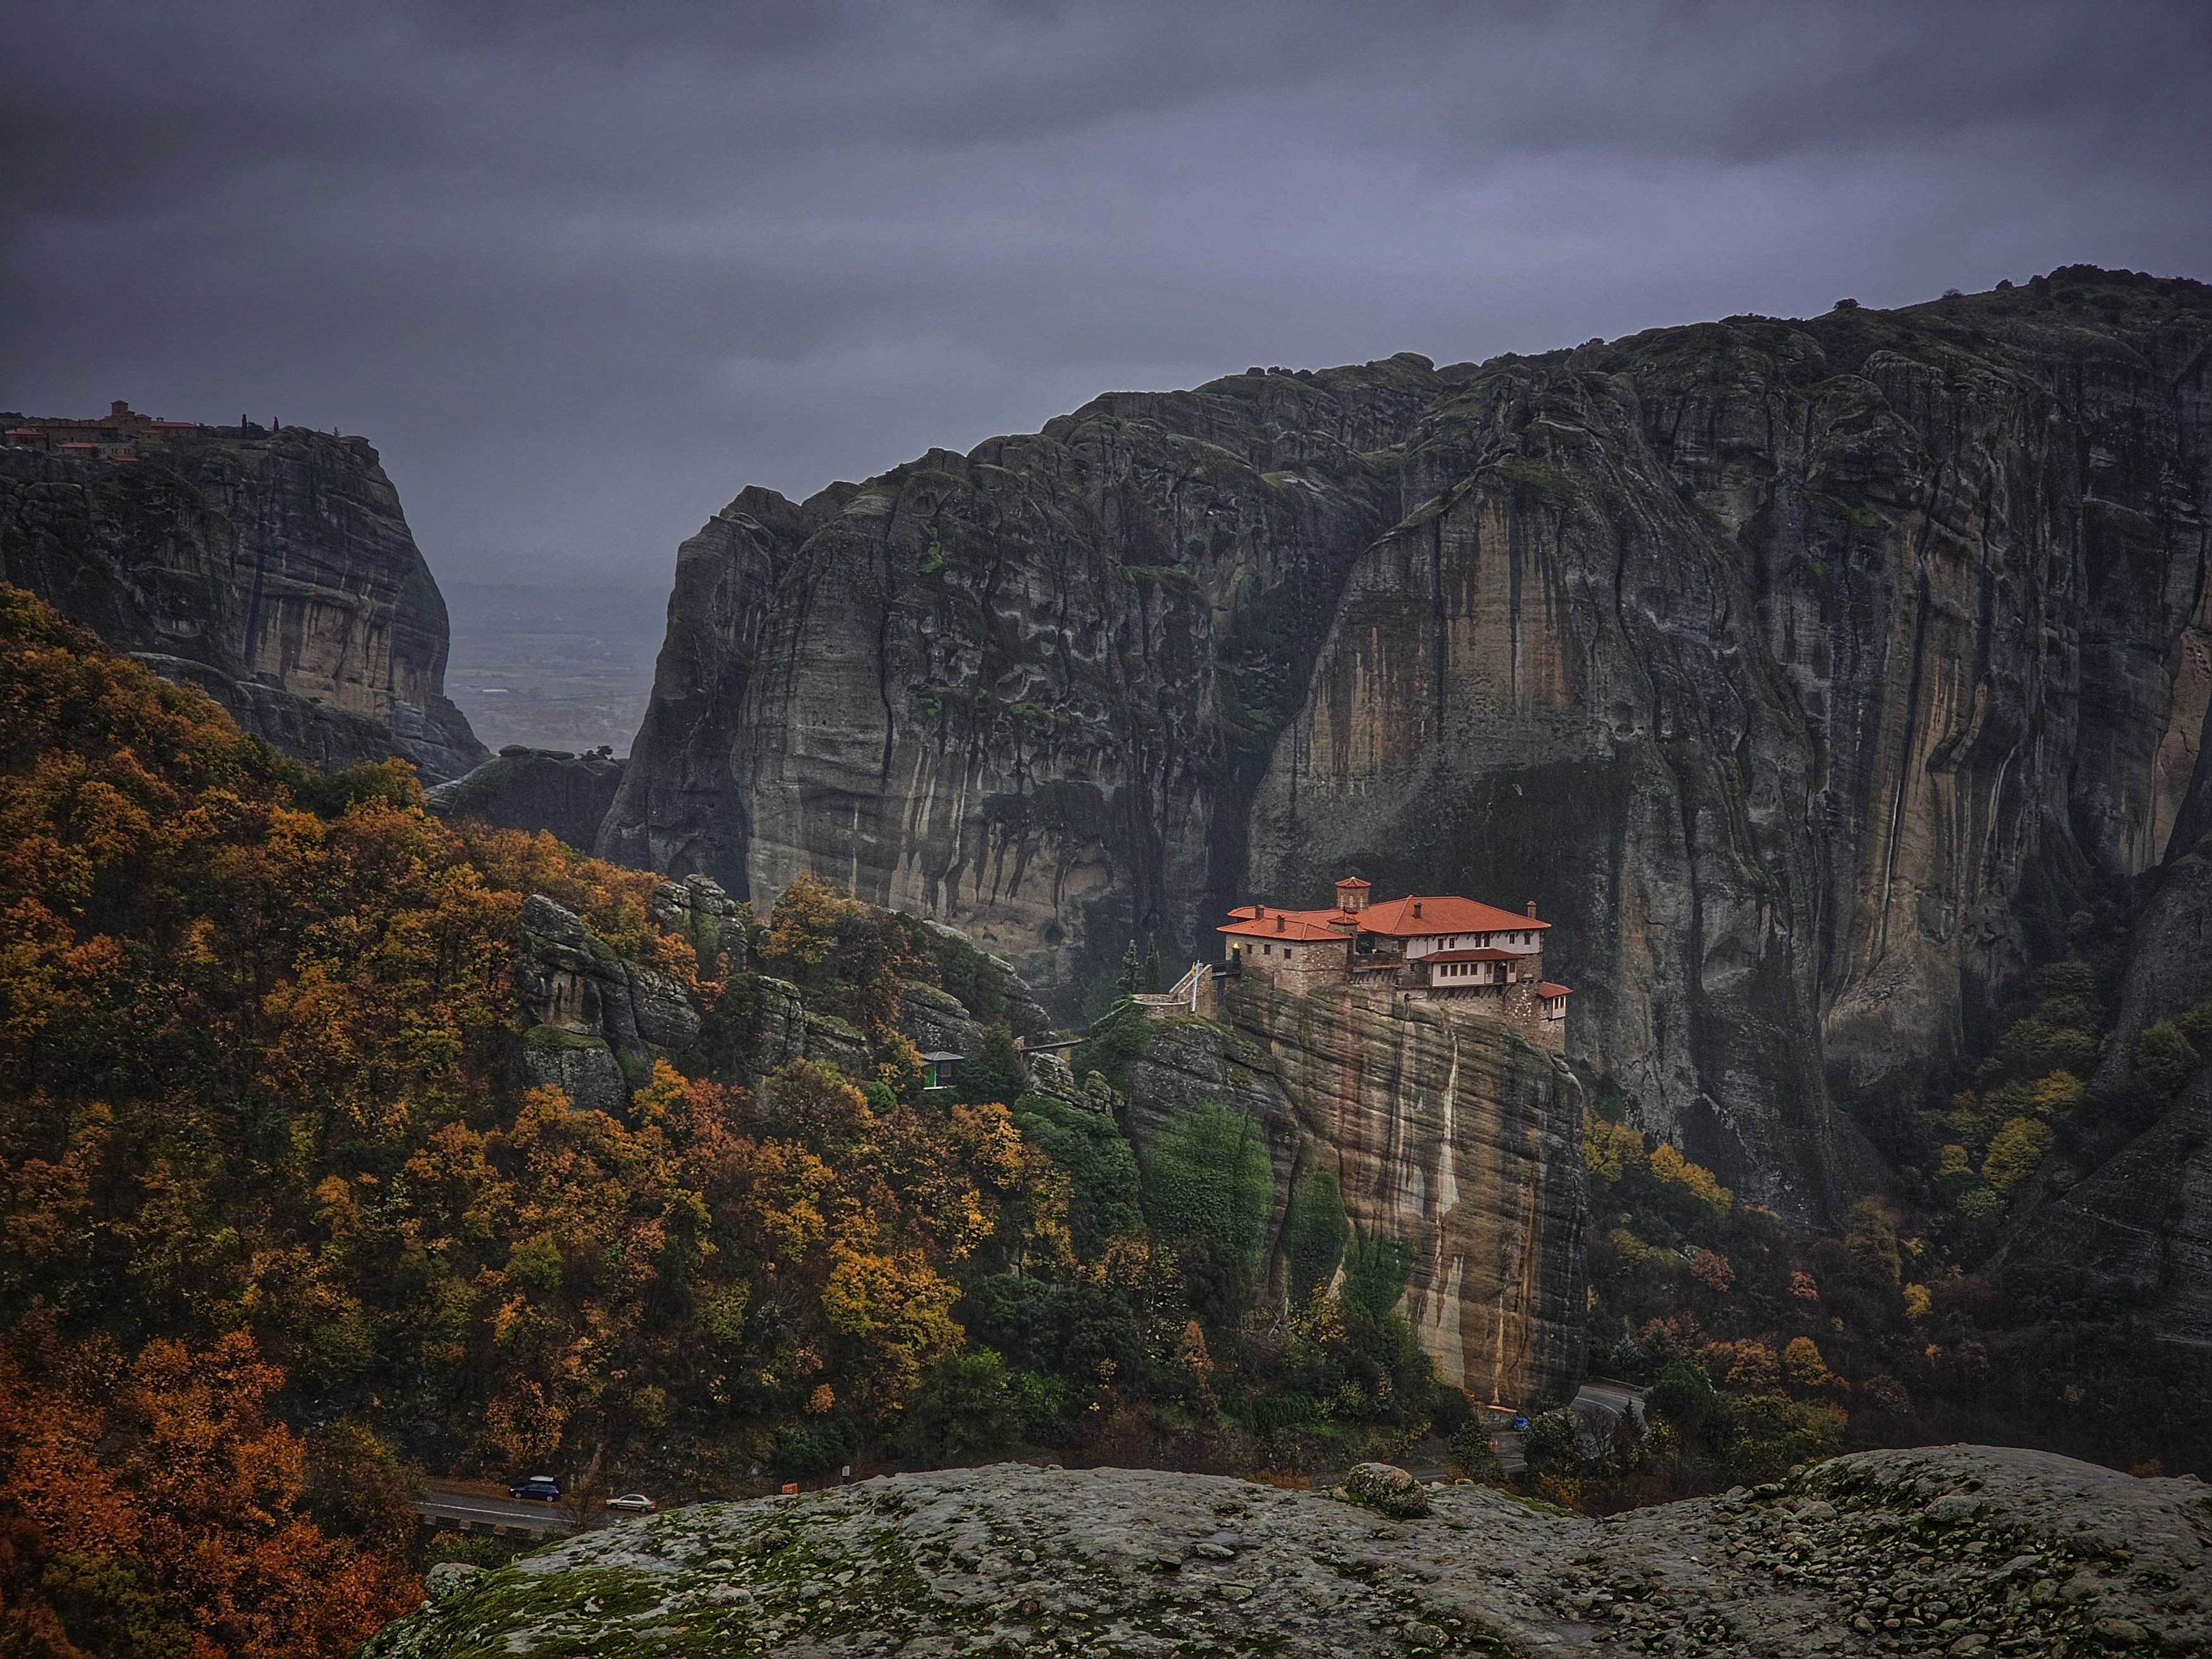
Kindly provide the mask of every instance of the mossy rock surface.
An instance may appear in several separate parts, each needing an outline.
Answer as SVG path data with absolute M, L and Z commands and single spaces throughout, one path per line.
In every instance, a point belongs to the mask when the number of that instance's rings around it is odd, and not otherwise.
M 370 1639 L 362 1659 L 474 1659 L 477 1656 L 854 1654 L 1040 1656 L 1536 1654 L 1615 1648 L 1717 1654 L 1943 1652 L 2204 1652 L 2212 1596 L 2212 1501 L 2196 1480 L 2139 1480 L 2044 1453 L 1954 1447 L 1856 1454 L 1764 1487 L 1593 1521 L 1468 1485 L 1428 1487 L 1431 1513 L 1395 1523 L 1364 1508 L 1233 1479 L 1118 1469 L 1064 1471 L 1016 1464 L 893 1477 L 811 1495 L 687 1508 L 586 1534 L 471 1579 Z

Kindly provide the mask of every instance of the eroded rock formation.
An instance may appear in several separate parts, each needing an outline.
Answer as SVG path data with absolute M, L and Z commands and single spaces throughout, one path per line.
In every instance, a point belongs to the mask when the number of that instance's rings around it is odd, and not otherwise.
M 798 505 L 752 489 L 683 549 L 655 696 L 599 847 L 672 871 L 702 869 L 761 902 L 808 867 L 878 901 L 952 921 L 1014 961 L 1068 1016 L 1098 1004 L 1133 934 L 1156 933 L 1170 963 L 1207 955 L 1217 915 L 1250 896 L 1311 904 L 1348 868 L 1392 887 L 1540 902 L 1573 1004 L 1569 1054 L 1750 1198 L 1806 1220 L 1880 1182 L 1856 1109 L 1905 1095 L 1958 1035 L 1973 987 L 2006 983 L 2024 960 L 2014 902 L 2039 865 L 2138 873 L 2166 856 L 2206 813 L 2205 720 L 2212 696 L 2207 376 L 2212 289 L 2076 267 L 2012 290 L 1792 322 L 1755 317 L 1441 370 L 1413 356 L 1340 370 L 1236 375 L 1189 392 L 1106 396 L 1040 432 L 921 461 Z
M 407 527 L 396 492 L 368 443 L 297 428 L 214 428 L 150 422 L 125 412 L 122 427 L 84 429 L 96 441 L 63 448 L 71 432 L 0 415 L 0 428 L 15 428 L 0 447 L 0 579 L 26 587 L 164 674 L 204 688 L 241 726 L 301 760 L 328 769 L 398 753 L 434 782 L 459 776 L 489 756 L 442 690 L 449 633 L 444 601 Z
M 983 1651 L 1317 1656 L 1547 1655 L 1614 1650 L 1726 1656 L 2198 1653 L 2212 1638 L 2205 1489 L 2193 1480 L 2142 1480 L 2036 1451 L 1966 1446 L 1855 1454 L 1750 1492 L 1637 1510 L 1600 1522 L 1465 1484 L 1431 1489 L 1429 1516 L 1395 1522 L 1328 1496 L 1216 1477 L 1124 1469 L 1042 1470 L 1024 1464 L 900 1475 L 806 1496 L 699 1505 L 592 1532 L 489 1572 L 445 1571 L 425 1607 L 372 1638 L 363 1659 L 429 1659 L 505 1651 L 938 1655 Z
M 693 1048 L 701 1031 L 702 1013 L 682 984 L 655 969 L 621 958 L 610 945 L 592 937 L 580 916 L 544 895 L 536 893 L 523 903 L 519 972 L 525 1027 L 520 1067 L 527 1084 L 561 1087 L 575 1106 L 620 1115 L 627 1108 L 632 1086 L 647 1074 L 654 1058 Z
M 1231 981 L 1218 1021 L 1164 1022 L 1134 1069 L 1129 1128 L 1140 1146 L 1176 1108 L 1206 1100 L 1236 1105 L 1264 1125 L 1276 1184 L 1267 1247 L 1273 1289 L 1285 1288 L 1279 1232 L 1289 1195 L 1316 1170 L 1337 1175 L 1349 1220 L 1366 1237 L 1398 1239 L 1412 1248 L 1414 1267 L 1402 1307 L 1443 1377 L 1486 1401 L 1571 1396 L 1583 1375 L 1586 1276 L 1582 1241 L 1588 1200 L 1580 1148 L 1580 1088 L 1565 1066 L 1491 1018 L 1454 1012 L 1448 1003 L 1407 1003 L 1385 992 L 1345 989 L 1333 995 L 1293 996 L 1255 981 Z

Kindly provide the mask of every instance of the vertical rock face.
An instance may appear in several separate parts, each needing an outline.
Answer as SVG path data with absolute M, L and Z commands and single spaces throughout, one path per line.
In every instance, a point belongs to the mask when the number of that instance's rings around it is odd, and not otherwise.
M 191 427 L 123 416 L 128 426 L 91 433 L 97 441 L 63 449 L 70 430 L 0 416 L 15 434 L 0 451 L 0 578 L 28 588 L 168 676 L 200 684 L 248 729 L 319 766 L 402 753 L 433 782 L 458 776 L 489 756 L 442 689 L 448 635 L 445 604 L 405 523 L 396 493 L 368 443 L 297 428 Z
M 1747 317 L 1542 356 L 1435 368 L 1414 357 L 1315 374 L 1251 373 L 1184 393 L 1106 397 L 1033 437 L 1002 439 L 794 505 L 752 490 L 685 549 L 653 705 L 600 847 L 672 870 L 702 868 L 763 901 L 802 867 L 973 930 L 1073 1012 L 1099 994 L 1133 933 L 1156 933 L 1168 961 L 1211 954 L 1210 926 L 1231 902 L 1317 902 L 1347 869 L 1392 888 L 1535 901 L 1556 927 L 1550 970 L 1577 988 L 1569 1055 L 1752 1199 L 1805 1220 L 1878 1182 L 1880 1155 L 1862 1133 L 1956 1036 L 1975 988 L 2015 975 L 2024 957 L 2016 902 L 2039 866 L 2138 873 L 2212 826 L 2204 730 L 2212 693 L 2210 289 L 2076 267 L 2018 289 L 1885 313 L 1847 307 L 1802 323 Z
M 1396 1238 L 1412 1247 L 1414 1266 L 1402 1308 L 1444 1378 L 1488 1401 L 1571 1395 L 1582 1374 L 1587 1282 L 1582 1242 L 1588 1200 L 1580 1150 L 1580 1088 L 1564 1064 L 1514 1035 L 1500 1021 L 1346 987 L 1332 995 L 1294 996 L 1259 983 L 1234 983 L 1224 998 L 1222 1024 L 1187 1019 L 1162 1024 L 1135 1072 L 1130 1128 L 1140 1146 L 1176 1108 L 1206 1099 L 1241 1105 L 1265 1126 L 1277 1181 L 1267 1245 L 1273 1288 L 1285 1287 L 1279 1234 L 1289 1194 L 1317 1170 L 1337 1174 L 1351 1223 L 1365 1237 Z
M 801 868 L 846 883 L 868 900 L 951 921 L 1070 1008 L 1110 980 L 1133 933 L 1153 932 L 1176 953 L 1210 943 L 1213 909 L 1241 878 L 1241 811 L 1304 672 L 1345 568 L 1399 510 L 1389 467 L 1365 453 L 1401 441 L 1433 376 L 1426 361 L 1407 358 L 1320 380 L 1253 377 L 1196 393 L 1109 397 L 1031 436 L 993 441 L 966 458 L 939 451 L 866 487 L 837 486 L 801 506 L 750 489 L 683 549 L 653 699 L 599 847 L 607 855 L 714 874 L 734 891 L 768 901 Z

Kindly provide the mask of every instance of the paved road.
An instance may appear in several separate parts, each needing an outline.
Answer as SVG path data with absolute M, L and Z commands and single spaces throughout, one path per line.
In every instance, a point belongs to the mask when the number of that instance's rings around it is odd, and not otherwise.
M 1609 1379 L 1592 1379 L 1581 1385 L 1574 1403 L 1579 1407 L 1586 1404 L 1596 1406 L 1617 1416 L 1633 1404 L 1639 1419 L 1644 1416 L 1642 1401 L 1646 1390 L 1631 1384 Z
M 433 1490 L 416 1501 L 415 1510 L 425 1519 L 457 1524 L 467 1530 L 525 1532 L 534 1535 L 564 1534 L 574 1529 L 572 1516 L 562 1506 Z

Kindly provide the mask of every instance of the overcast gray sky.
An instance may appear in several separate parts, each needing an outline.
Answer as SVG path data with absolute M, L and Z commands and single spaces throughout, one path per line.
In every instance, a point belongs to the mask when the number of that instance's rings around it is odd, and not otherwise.
M 432 566 L 444 578 L 666 585 L 676 543 L 748 482 L 795 494 L 1038 422 L 1107 388 L 1185 385 L 1249 365 L 1318 366 L 1414 349 L 1450 362 L 1741 312 L 1817 313 L 1841 295 L 1893 305 L 2081 261 L 2212 279 L 2212 5 L 1916 0 L 1916 3 L 653 3 L 0 1 L 0 409 L 94 414 L 113 396 L 173 418 L 285 420 L 366 434 L 380 447 Z

